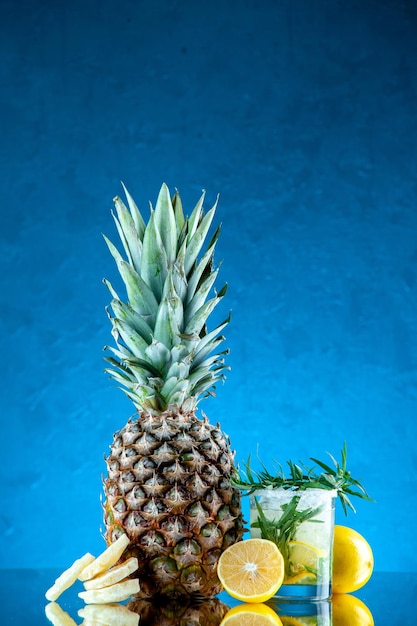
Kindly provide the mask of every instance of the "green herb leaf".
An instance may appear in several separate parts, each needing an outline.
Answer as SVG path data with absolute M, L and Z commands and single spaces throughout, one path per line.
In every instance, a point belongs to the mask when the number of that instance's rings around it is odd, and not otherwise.
M 341 460 L 340 464 L 329 452 L 328 454 L 334 466 L 333 467 L 315 458 L 309 458 L 317 465 L 311 469 L 302 464 L 297 464 L 292 461 L 286 461 L 289 468 L 289 476 L 286 476 L 281 466 L 278 464 L 278 471 L 272 475 L 262 463 L 260 471 L 254 471 L 251 466 L 251 457 L 249 457 L 243 472 L 239 472 L 233 480 L 234 486 L 249 495 L 259 489 L 272 488 L 280 488 L 296 490 L 304 490 L 310 488 L 316 488 L 332 490 L 336 490 L 345 514 L 350 510 L 356 512 L 349 496 L 355 496 L 369 501 L 373 501 L 369 496 L 359 480 L 353 478 L 347 468 L 347 448 L 345 442 L 341 451 Z M 316 467 L 317 466 L 323 471 L 319 472 Z
M 320 512 L 322 507 L 310 508 L 298 511 L 297 507 L 300 499 L 300 495 L 294 495 L 288 503 L 281 505 L 282 514 L 279 519 L 268 519 L 265 514 L 259 502 L 259 497 L 255 495 L 254 499 L 258 515 L 257 520 L 250 525 L 260 530 L 262 539 L 267 539 L 275 543 L 283 556 L 286 569 L 286 575 L 290 574 L 289 544 L 295 537 L 297 530 L 301 524 L 308 520 L 314 522 L 321 523 L 320 520 L 313 519 Z

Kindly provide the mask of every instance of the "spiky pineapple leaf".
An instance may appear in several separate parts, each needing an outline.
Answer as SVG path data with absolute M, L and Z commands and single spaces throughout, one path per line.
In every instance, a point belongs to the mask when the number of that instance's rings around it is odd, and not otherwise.
M 182 203 L 180 195 L 177 189 L 172 199 L 172 204 L 175 218 L 177 234 L 179 235 L 183 229 L 185 224 L 185 220 L 183 210 Z
M 188 322 L 184 330 L 184 333 L 189 334 L 193 334 L 200 335 L 205 325 L 207 319 L 214 309 L 218 304 L 221 300 L 224 294 L 220 295 L 220 291 L 219 294 L 206 302 L 205 304 L 200 307 Z
M 190 364 L 185 361 L 181 361 L 179 362 L 175 361 L 170 363 L 169 369 L 167 370 L 166 377 L 167 380 L 175 378 L 178 379 L 184 379 L 188 378 L 190 370 Z
M 167 185 L 164 182 L 159 193 L 154 213 L 154 220 L 157 231 L 159 232 L 169 266 L 174 262 L 176 256 L 177 246 L 177 226 L 173 207 Z
M 114 363 L 116 363 L 123 367 L 123 363 L 127 362 L 131 354 L 129 351 L 120 344 L 117 344 L 118 348 L 109 345 L 105 346 L 105 350 L 112 352 L 117 359 L 113 359 Z M 113 357 L 105 357 L 105 360 L 109 361 Z
M 154 366 L 159 374 L 160 376 L 162 374 L 164 369 L 170 360 L 171 354 L 170 350 L 160 341 L 154 338 L 150 344 L 145 350 L 146 360 Z
M 141 260 L 142 242 L 138 235 L 135 223 L 130 213 L 120 198 L 116 197 L 114 201 L 117 215 L 117 217 L 112 213 L 119 235 L 130 263 L 131 263 L 138 273 L 140 270 Z
M 174 286 L 175 292 L 180 299 L 183 304 L 186 297 L 187 291 L 187 284 L 183 270 L 180 264 L 175 263 L 172 267 L 172 278 Z
M 196 351 L 193 359 L 193 363 L 191 369 L 193 371 L 201 366 L 213 351 L 218 349 L 219 345 L 226 340 L 224 336 L 220 335 L 211 341 L 207 343 L 204 347 Z M 219 355 L 224 353 L 221 352 L 216 354 Z
M 124 304 L 117 299 L 113 299 L 110 304 L 115 317 L 116 317 L 128 324 L 137 332 L 141 335 L 144 340 L 149 344 L 152 340 L 152 328 L 146 321 L 144 316 L 139 314 L 128 304 Z
M 194 265 L 203 245 L 213 219 L 215 213 L 217 202 L 207 213 L 202 219 L 201 222 L 193 235 L 188 237 L 185 261 L 185 272 L 188 277 L 191 270 Z
M 117 249 L 108 238 L 104 236 L 106 242 L 112 255 L 116 262 L 120 274 L 125 285 L 129 301 L 132 307 L 140 314 L 148 317 L 151 321 L 155 319 L 156 312 L 158 308 L 158 303 L 152 291 L 146 283 L 130 264 L 124 260 Z
M 178 324 L 178 310 L 182 305 L 178 300 L 173 303 L 170 299 L 164 298 L 161 302 L 158 311 L 157 318 L 155 324 L 154 336 L 166 346 L 170 347 L 180 342 L 180 328 Z
M 123 183 L 122 184 L 125 193 L 129 208 L 140 240 L 142 242 L 143 238 L 146 226 L 145 222 L 134 200 Z
M 215 248 L 220 232 L 220 225 L 216 230 L 205 252 L 193 269 L 192 273 L 189 278 L 187 298 L 187 304 L 191 301 L 199 287 L 210 274 L 212 271 L 214 263 L 214 254 Z
M 119 297 L 117 293 L 114 289 L 111 283 L 107 279 L 103 279 L 103 282 L 107 287 L 110 293 L 114 299 L 118 299 L 119 301 Z
M 154 337 L 161 341 L 169 349 L 180 342 L 180 336 L 183 325 L 183 303 L 176 293 L 172 273 L 172 269 L 168 273 L 164 287 L 163 295 L 159 307 L 155 323 L 154 333 Z
M 143 240 L 141 276 L 150 289 L 157 301 L 160 302 L 166 277 L 168 265 L 168 260 L 165 248 L 158 227 L 155 217 L 153 210 L 146 228 Z
M 200 353 L 200 351 L 204 350 L 207 345 L 214 340 L 225 327 L 229 324 L 231 319 L 230 313 L 227 318 L 215 328 L 211 331 L 207 333 L 203 336 L 199 337 L 198 345 L 196 350 L 195 355 Z
M 149 376 L 152 376 L 154 378 L 161 378 L 161 373 L 153 364 L 146 360 L 141 358 L 130 357 L 124 361 L 127 367 L 128 366 L 133 370 L 139 368 L 147 372 L 148 376 L 146 380 L 149 380 Z
M 205 302 L 216 279 L 218 274 L 219 269 L 217 269 L 210 273 L 201 285 L 196 291 L 193 297 L 189 303 L 186 310 L 187 314 L 185 321 L 187 323 L 192 317 L 201 307 Z
M 172 402 L 172 398 L 179 393 L 190 393 L 191 385 L 189 379 L 179 379 L 176 377 L 169 377 L 165 382 L 160 391 L 161 395 L 165 400 L 168 404 Z
M 206 193 L 204 189 L 201 195 L 190 216 L 188 220 L 188 238 L 192 237 L 197 229 L 197 228 L 201 221 L 203 213 L 202 214 L 203 205 Z
M 135 357 L 140 358 L 145 352 L 148 344 L 143 338 L 140 334 L 135 331 L 125 322 L 117 318 L 112 319 L 113 326 L 119 335 L 121 339 Z
M 120 362 L 112 357 L 105 357 L 105 361 L 111 364 L 114 369 L 107 368 L 105 371 L 110 373 L 114 378 L 123 384 L 130 382 L 134 382 L 135 380 L 130 371 L 126 370 L 122 368 Z

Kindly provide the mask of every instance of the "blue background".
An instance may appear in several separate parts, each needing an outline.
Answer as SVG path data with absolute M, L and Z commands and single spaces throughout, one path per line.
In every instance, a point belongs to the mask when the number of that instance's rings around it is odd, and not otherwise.
M 2 426 L 0 556 L 1 567 L 63 567 L 86 551 L 101 551 L 101 476 L 112 435 L 132 415 L 132 405 L 103 373 L 103 346 L 112 340 L 104 308 L 110 298 L 101 278 L 117 279 L 114 266 L 100 233 L 117 240 L 110 212 L 122 179 L 146 214 L 148 200 L 155 201 L 162 180 L 179 189 L 188 213 L 205 187 L 208 208 L 221 193 L 217 219 L 224 224 L 216 258 L 223 261 L 220 282 L 230 283 L 221 314 L 234 313 L 227 335 L 232 369 L 224 386 L 200 407 L 230 435 L 239 463 L 257 451 L 266 464 L 338 454 L 346 439 L 352 473 L 362 480 L 377 503 L 357 502 L 358 514 L 336 518 L 362 532 L 374 548 L 377 570 L 417 570 L 414 523 L 416 505 L 417 293 L 417 10 L 414 2 L 390 0 L 213 0 L 209 2 L 163 0 L 1 1 L 1 132 L 0 321 L 2 360 L 0 411 Z

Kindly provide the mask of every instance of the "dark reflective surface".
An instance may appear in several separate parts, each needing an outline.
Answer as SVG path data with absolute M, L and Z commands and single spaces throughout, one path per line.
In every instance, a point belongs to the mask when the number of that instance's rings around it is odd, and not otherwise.
M 0 570 L 0 624 L 6 626 L 5 624 L 39 626 L 46 626 L 51 623 L 45 618 L 45 607 L 47 603 L 44 594 L 61 572 L 53 570 Z M 371 612 L 376 626 L 414 626 L 417 622 L 417 574 L 407 573 L 380 573 L 376 572 L 366 586 L 354 594 L 364 602 Z M 81 624 L 82 620 L 77 613 L 83 607 L 83 603 L 76 594 L 83 589 L 81 583 L 77 583 L 57 600 L 61 607 L 70 614 L 76 624 Z M 225 592 L 217 597 L 228 606 L 237 606 L 238 602 L 229 597 Z M 208 621 L 202 609 L 201 614 L 201 623 L 207 625 Z M 193 619 L 198 620 L 198 611 L 193 611 Z M 291 614 L 291 606 L 286 606 L 287 614 Z M 298 607 L 292 607 L 295 612 Z M 276 607 L 279 613 L 280 607 Z

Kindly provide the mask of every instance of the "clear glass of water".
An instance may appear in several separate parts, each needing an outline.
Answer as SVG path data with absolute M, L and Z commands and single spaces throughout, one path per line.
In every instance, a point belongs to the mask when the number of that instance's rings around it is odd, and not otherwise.
M 276 597 L 291 600 L 324 600 L 331 597 L 333 548 L 335 502 L 337 495 L 336 491 L 317 488 L 308 488 L 304 490 L 278 488 L 256 490 L 250 497 L 250 531 L 252 537 L 261 537 L 274 541 L 284 556 L 285 570 L 284 581 Z
M 331 603 L 329 600 L 319 601 L 295 601 L 291 602 L 274 598 L 266 602 L 278 615 L 281 619 L 283 624 L 293 624 L 299 626 L 332 626 Z

